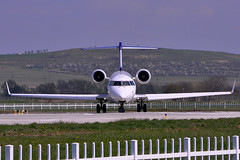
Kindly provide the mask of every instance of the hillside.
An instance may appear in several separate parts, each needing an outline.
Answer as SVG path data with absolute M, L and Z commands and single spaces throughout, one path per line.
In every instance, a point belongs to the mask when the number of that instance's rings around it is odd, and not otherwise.
M 77 79 L 91 80 L 91 73 L 96 69 L 101 68 L 106 72 L 108 76 L 119 68 L 119 57 L 117 49 L 93 50 L 69 49 L 71 50 L 66 50 L 46 53 L 36 54 L 8 55 L 0 55 L 0 84 L 9 79 L 14 79 L 17 83 L 32 86 L 48 82 L 55 82 L 60 79 L 64 80 Z M 179 81 L 199 81 L 210 76 L 225 76 L 230 77 L 230 80 L 235 79 L 239 79 L 240 71 L 240 55 L 237 55 L 229 53 L 204 51 L 186 50 L 181 50 L 165 49 L 163 48 L 158 50 L 124 50 L 123 55 L 123 64 L 124 70 L 128 71 L 134 76 L 139 69 L 144 68 L 148 69 L 152 74 L 153 78 L 152 83 L 156 83 L 161 84 Z

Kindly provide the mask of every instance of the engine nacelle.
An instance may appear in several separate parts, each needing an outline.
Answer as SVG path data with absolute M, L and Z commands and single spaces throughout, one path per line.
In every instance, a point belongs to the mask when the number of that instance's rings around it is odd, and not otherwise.
M 151 73 L 146 69 L 141 69 L 136 73 L 136 77 L 137 81 L 141 84 L 146 84 L 150 81 L 151 77 Z
M 93 79 L 95 83 L 103 83 L 106 77 L 106 73 L 102 70 L 100 69 L 96 69 L 98 70 L 93 71 L 92 75 L 92 79 Z

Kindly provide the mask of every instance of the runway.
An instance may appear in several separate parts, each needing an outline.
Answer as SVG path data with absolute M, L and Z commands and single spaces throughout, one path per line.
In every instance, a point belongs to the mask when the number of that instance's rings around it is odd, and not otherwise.
M 60 122 L 71 123 L 93 123 L 97 122 L 104 123 L 117 121 L 121 120 L 132 119 L 151 119 L 149 120 L 155 119 L 164 120 L 165 118 L 165 114 L 167 114 L 167 118 L 168 120 L 175 119 L 208 119 L 229 118 L 233 118 L 240 117 L 240 112 L 226 112 L 220 111 L 222 112 L 152 112 L 142 113 L 144 112 L 139 113 L 135 112 L 119 113 L 107 113 L 103 114 L 91 113 L 35 113 L 15 115 L 13 114 L 0 114 L 0 124 L 6 124 L 10 125 L 15 124 L 21 124 L 42 123 L 40 124 L 49 123 L 56 123 Z

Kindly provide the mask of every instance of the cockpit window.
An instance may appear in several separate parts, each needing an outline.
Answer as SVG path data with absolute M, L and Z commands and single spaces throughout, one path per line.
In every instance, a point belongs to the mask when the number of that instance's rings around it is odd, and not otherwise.
M 110 81 L 109 86 L 127 86 L 134 85 L 136 84 L 132 81 Z
M 129 81 L 123 81 L 122 84 L 124 86 L 129 86 L 130 85 Z
M 111 81 L 109 84 L 109 86 L 121 86 L 121 81 Z
M 121 86 L 121 81 L 115 81 L 113 85 L 116 86 Z

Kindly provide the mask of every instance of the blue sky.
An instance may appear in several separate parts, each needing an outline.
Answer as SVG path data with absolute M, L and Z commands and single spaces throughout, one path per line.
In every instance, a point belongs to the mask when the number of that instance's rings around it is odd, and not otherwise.
M 108 46 L 117 45 L 121 41 L 125 45 L 138 45 L 179 49 L 188 49 L 220 51 L 235 53 L 240 53 L 240 47 L 239 43 L 240 39 L 240 0 L 120 0 L 38 0 L 9 0 L 11 1 L 0 0 L 0 53 L 23 52 L 27 50 L 47 49 L 51 51 L 66 49 L 96 46 Z

